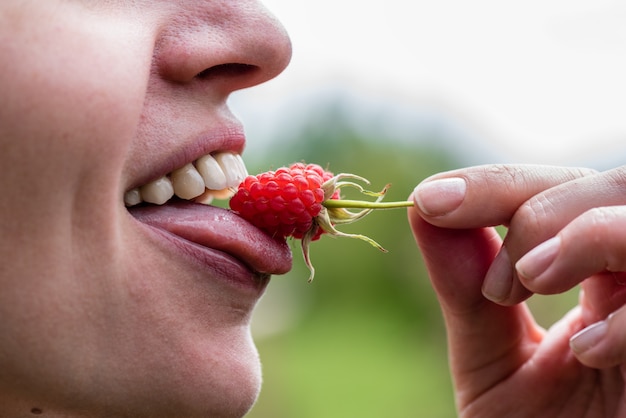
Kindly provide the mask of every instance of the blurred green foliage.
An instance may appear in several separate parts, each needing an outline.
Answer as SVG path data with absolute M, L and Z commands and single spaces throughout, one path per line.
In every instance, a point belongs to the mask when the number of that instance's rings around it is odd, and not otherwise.
M 363 241 L 325 236 L 311 245 L 311 257 L 316 270 L 315 281 L 307 284 L 308 272 L 300 254 L 299 242 L 293 242 L 294 270 L 287 275 L 274 277 L 255 315 L 253 330 L 264 367 L 264 384 L 260 397 L 248 418 L 306 418 L 455 417 L 454 399 L 447 363 L 445 333 L 437 301 L 429 283 L 419 251 L 410 232 L 404 208 L 374 212 L 355 224 L 340 227 L 341 231 L 362 233 L 374 239 L 390 252 L 382 253 Z M 374 132 L 364 134 L 351 127 L 341 110 L 330 108 L 315 114 L 267 147 L 268 152 L 245 156 L 251 172 L 267 171 L 297 161 L 315 162 L 336 173 L 345 172 L 357 174 L 371 180 L 371 190 L 378 190 L 388 183 L 393 184 L 384 201 L 404 200 L 421 180 L 437 172 L 462 166 L 462 158 L 436 146 L 436 142 L 423 137 L 404 142 L 388 140 Z M 561 314 L 552 301 L 549 309 L 544 309 L 547 316 L 556 311 L 554 318 Z M 571 297 L 562 304 L 571 306 Z

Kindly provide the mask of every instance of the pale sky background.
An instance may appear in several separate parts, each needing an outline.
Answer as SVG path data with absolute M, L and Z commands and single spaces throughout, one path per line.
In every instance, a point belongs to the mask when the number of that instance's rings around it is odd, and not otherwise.
M 318 0 L 314 3 L 291 0 L 264 0 L 265 5 L 282 21 L 292 38 L 294 53 L 290 67 L 275 80 L 235 96 L 233 106 L 246 125 L 251 136 L 262 137 L 280 130 L 281 119 L 321 91 L 340 88 L 365 102 L 389 107 L 391 113 L 411 125 L 412 113 L 435 114 L 465 129 L 506 161 L 558 164 L 595 164 L 607 155 L 612 163 L 622 164 L 626 151 L 626 2 L 603 0 L 529 0 L 516 2 L 500 0 L 360 0 Z

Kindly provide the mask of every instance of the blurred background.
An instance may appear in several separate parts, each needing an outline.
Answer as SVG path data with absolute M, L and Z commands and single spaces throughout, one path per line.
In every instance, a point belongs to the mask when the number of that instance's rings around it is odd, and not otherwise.
M 623 164 L 626 147 L 626 3 L 604 0 L 533 0 L 522 2 L 443 0 L 387 1 L 322 0 L 306 5 L 291 0 L 267 0 L 263 3 L 283 22 L 291 36 L 295 53 L 290 67 L 275 80 L 233 96 L 231 105 L 247 127 L 248 145 L 244 158 L 252 174 L 299 161 L 315 162 L 335 172 L 356 173 L 371 180 L 373 190 L 393 183 L 386 200 L 404 200 L 418 182 L 437 172 L 471 165 L 491 163 L 527 163 L 588 166 L 602 171 Z M 407 224 L 405 210 L 377 211 L 345 231 L 367 234 L 389 250 L 385 255 L 362 241 L 325 237 L 312 244 L 311 256 L 316 269 L 316 280 L 307 284 L 308 273 L 301 256 L 298 242 L 293 242 L 294 271 L 274 278 L 256 313 L 252 327 L 264 366 L 264 387 L 250 418 L 455 417 L 454 402 L 446 356 L 446 341 L 439 308 Z M 577 289 L 559 297 L 532 297 L 529 303 L 539 322 L 547 327 L 576 303 Z

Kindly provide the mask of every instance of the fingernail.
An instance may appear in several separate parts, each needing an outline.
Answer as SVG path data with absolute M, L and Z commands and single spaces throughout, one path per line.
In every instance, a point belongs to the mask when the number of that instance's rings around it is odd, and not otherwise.
M 511 292 L 513 284 L 513 271 L 508 252 L 504 246 L 503 246 L 493 262 L 485 276 L 482 289 L 482 292 L 485 297 L 490 300 L 497 303 L 501 302 L 507 299 Z
M 580 331 L 570 338 L 570 346 L 573 351 L 578 354 L 585 352 L 598 344 L 606 334 L 608 329 L 608 321 L 601 321 L 595 323 Z
M 553 263 L 560 249 L 561 241 L 559 235 L 544 242 L 536 247 L 521 258 L 515 265 L 518 274 L 524 278 L 529 279 L 534 279 L 547 270 L 549 266 Z
M 422 183 L 416 187 L 414 192 L 415 202 L 424 214 L 431 216 L 441 216 L 453 211 L 460 206 L 464 199 L 467 187 L 465 180 L 461 178 L 449 178 L 445 179 L 435 180 Z

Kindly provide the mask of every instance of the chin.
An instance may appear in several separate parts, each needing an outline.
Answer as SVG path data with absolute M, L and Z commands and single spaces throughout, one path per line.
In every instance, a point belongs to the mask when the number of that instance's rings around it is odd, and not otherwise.
M 260 393 L 262 381 L 261 365 L 257 355 L 254 360 L 244 365 L 237 365 L 242 369 L 238 372 L 233 369 L 233 385 L 228 387 L 228 395 L 232 400 L 227 409 L 230 417 L 243 417 L 254 405 Z
M 229 336 L 224 335 L 220 338 L 216 336 L 209 341 L 205 338 L 193 343 L 189 341 L 177 350 L 171 350 L 165 357 L 161 356 L 154 362 L 150 362 L 154 367 L 145 368 L 145 364 L 140 367 L 148 374 L 135 381 L 125 393 L 124 398 L 132 407 L 110 412 L 125 412 L 110 416 L 205 418 L 242 418 L 253 406 L 260 392 L 262 379 L 261 372 L 261 365 L 257 350 L 248 332 L 244 333 L 240 332 L 227 332 Z M 127 414 L 132 410 L 134 414 Z
M 235 341 L 226 349 L 221 351 L 218 357 L 200 358 L 194 371 L 190 382 L 185 384 L 188 395 L 192 397 L 190 404 L 196 403 L 200 407 L 198 416 L 223 417 L 243 417 L 254 405 L 259 395 L 262 382 L 261 365 L 257 349 L 249 335 L 244 341 Z M 194 388 L 192 381 L 199 385 Z

